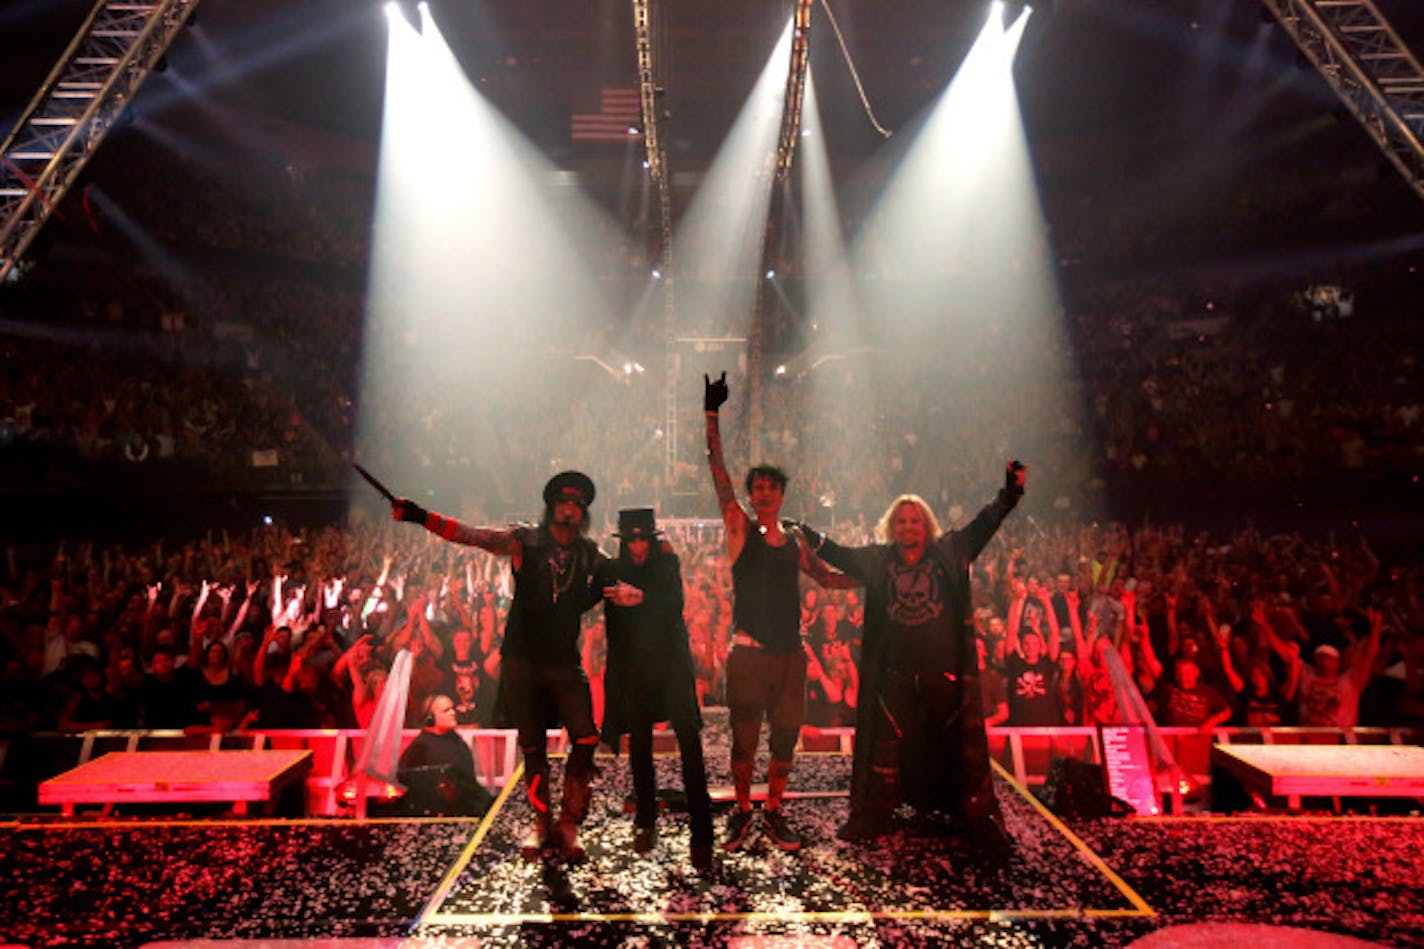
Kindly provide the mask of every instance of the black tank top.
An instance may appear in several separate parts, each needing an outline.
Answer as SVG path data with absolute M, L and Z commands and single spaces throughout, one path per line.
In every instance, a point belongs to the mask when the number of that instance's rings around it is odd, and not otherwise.
M 750 526 L 745 544 L 732 567 L 734 590 L 734 627 L 752 636 L 770 653 L 786 654 L 801 651 L 798 575 L 800 555 L 798 546 L 790 536 L 781 548 L 768 545 L 760 528 L 753 522 Z

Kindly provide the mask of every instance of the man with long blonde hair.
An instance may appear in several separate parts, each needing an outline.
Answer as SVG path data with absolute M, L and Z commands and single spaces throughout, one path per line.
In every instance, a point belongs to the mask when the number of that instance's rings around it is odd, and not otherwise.
M 916 494 L 900 495 L 887 509 L 878 526 L 880 543 L 854 548 L 844 547 L 801 524 L 801 530 L 820 558 L 866 585 L 860 698 L 857 711 L 849 820 L 837 832 L 842 840 L 865 841 L 888 833 L 894 809 L 903 801 L 924 814 L 945 813 L 953 822 L 951 828 L 993 865 L 1003 866 L 1012 853 L 993 788 L 977 678 L 978 670 L 970 614 L 969 567 L 1023 494 L 1026 469 L 1015 460 L 1006 465 L 1004 488 L 964 529 L 943 531 L 928 504 Z

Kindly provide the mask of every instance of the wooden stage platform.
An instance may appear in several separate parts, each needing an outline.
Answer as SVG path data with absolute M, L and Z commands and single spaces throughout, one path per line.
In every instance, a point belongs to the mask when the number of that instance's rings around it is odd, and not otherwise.
M 1223 804 L 1239 797 L 1238 789 L 1263 800 L 1283 798 L 1290 809 L 1300 810 L 1302 797 L 1369 798 L 1373 797 L 1424 798 L 1424 748 L 1413 746 L 1375 745 L 1216 745 L 1212 747 L 1213 808 L 1220 810 Z
M 73 815 L 76 804 L 102 804 L 106 812 L 123 803 L 233 802 L 235 814 L 246 814 L 248 801 L 271 803 L 292 783 L 303 780 L 312 767 L 312 753 L 307 750 L 280 750 L 238 751 L 147 751 L 110 753 L 39 784 L 37 801 L 44 805 L 60 805 L 65 816 Z

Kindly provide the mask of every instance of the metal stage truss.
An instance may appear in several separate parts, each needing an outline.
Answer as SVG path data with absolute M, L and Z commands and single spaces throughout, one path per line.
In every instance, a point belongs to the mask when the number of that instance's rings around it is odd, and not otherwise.
M 199 0 L 159 0 L 155 2 L 98 1 L 0 148 L 0 281 L 8 276 L 85 167 L 198 4 Z
M 1424 190 L 1424 70 L 1372 0 L 1262 0 L 1267 7 L 1372 138 L 1383 153 L 1422 199 Z

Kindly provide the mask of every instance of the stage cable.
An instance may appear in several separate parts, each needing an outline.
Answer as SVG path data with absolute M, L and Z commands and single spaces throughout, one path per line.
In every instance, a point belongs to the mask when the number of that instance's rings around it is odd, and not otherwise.
M 828 0 L 821 0 L 822 6 L 826 13 L 833 31 L 837 39 L 867 116 L 872 126 L 887 140 L 894 133 L 882 126 L 876 117 L 864 89 L 863 85 Z

